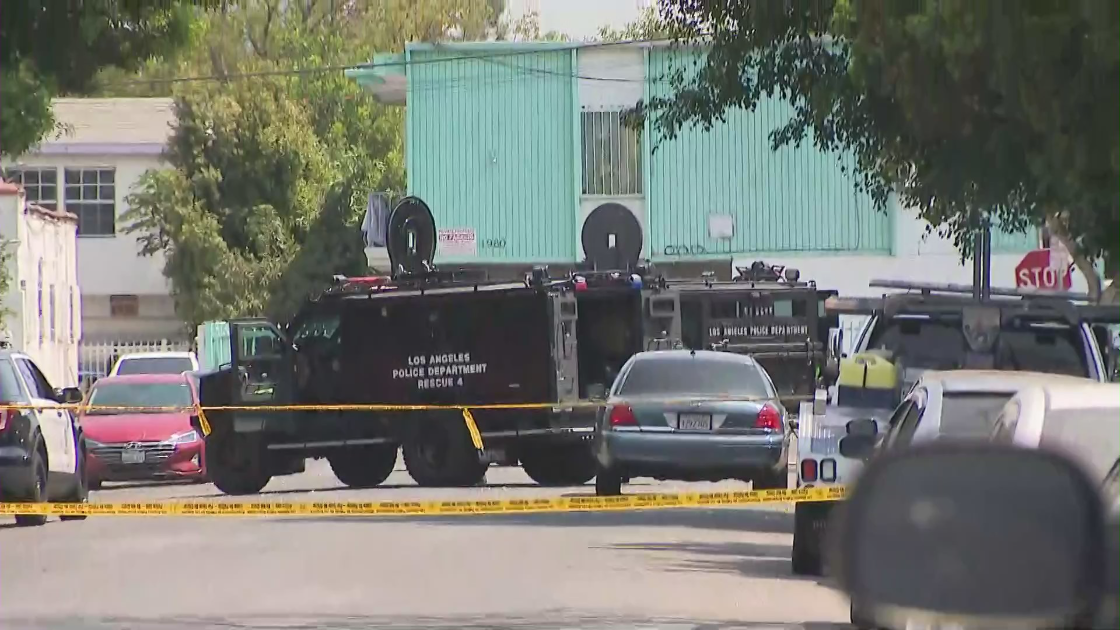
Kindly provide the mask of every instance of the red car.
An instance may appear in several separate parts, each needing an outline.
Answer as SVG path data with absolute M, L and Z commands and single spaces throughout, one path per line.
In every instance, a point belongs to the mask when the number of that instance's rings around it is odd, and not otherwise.
M 191 418 L 198 393 L 186 375 L 172 374 L 138 374 L 101 378 L 92 386 L 86 403 L 91 409 L 82 409 L 79 418 L 88 448 L 87 472 L 91 489 L 99 487 L 103 481 L 182 479 L 203 482 L 206 478 L 203 437 L 191 426 Z M 98 410 L 98 406 L 145 407 L 179 407 L 177 411 L 139 410 Z

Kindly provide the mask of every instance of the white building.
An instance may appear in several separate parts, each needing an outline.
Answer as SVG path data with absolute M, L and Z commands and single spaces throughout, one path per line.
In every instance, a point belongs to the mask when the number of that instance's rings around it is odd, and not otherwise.
M 78 385 L 78 346 L 81 335 L 81 297 L 78 290 L 77 251 L 76 237 L 78 216 L 59 209 L 49 209 L 27 202 L 24 192 L 18 185 L 0 182 L 0 243 L 10 255 L 5 270 L 10 283 L 8 293 L 0 297 L 0 305 L 5 311 L 5 327 L 10 335 L 13 348 L 24 352 L 33 358 L 53 386 L 58 387 Z
M 64 130 L 56 136 L 50 136 L 14 163 L 4 162 L 5 178 L 24 187 L 28 200 L 46 209 L 67 211 L 78 217 L 78 282 L 81 289 L 83 343 L 97 343 L 187 338 L 183 326 L 175 315 L 168 282 L 162 274 L 163 257 L 140 257 L 136 236 L 123 234 L 126 226 L 120 217 L 129 209 L 126 200 L 139 178 L 148 170 L 162 167 L 161 155 L 169 137 L 174 116 L 171 100 L 162 98 L 62 99 L 54 101 L 54 115 Z

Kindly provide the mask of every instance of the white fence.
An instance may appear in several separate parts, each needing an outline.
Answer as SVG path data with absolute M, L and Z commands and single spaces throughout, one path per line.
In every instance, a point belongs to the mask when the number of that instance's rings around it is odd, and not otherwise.
M 112 367 L 112 363 L 118 356 L 129 353 L 157 352 L 166 351 L 185 351 L 192 350 L 191 343 L 187 341 L 170 341 L 165 339 L 159 340 L 120 342 L 88 342 L 84 341 L 80 344 L 78 354 L 79 380 L 84 386 L 90 381 L 106 375 Z

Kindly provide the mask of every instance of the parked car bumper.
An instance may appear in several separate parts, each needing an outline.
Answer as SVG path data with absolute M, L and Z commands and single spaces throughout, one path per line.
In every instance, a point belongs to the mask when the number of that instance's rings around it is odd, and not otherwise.
M 177 479 L 190 480 L 206 479 L 204 442 L 200 440 L 194 443 L 179 445 L 173 448 L 153 446 L 145 449 L 145 462 L 123 463 L 121 453 L 121 445 L 101 444 L 90 448 L 87 463 L 89 478 L 95 482 L 110 481 L 171 480 Z
M 778 433 L 767 435 L 712 434 L 706 433 L 690 434 L 613 429 L 597 434 L 596 457 L 602 467 L 619 469 L 696 471 L 711 470 L 747 470 L 782 469 L 787 466 L 788 437 Z

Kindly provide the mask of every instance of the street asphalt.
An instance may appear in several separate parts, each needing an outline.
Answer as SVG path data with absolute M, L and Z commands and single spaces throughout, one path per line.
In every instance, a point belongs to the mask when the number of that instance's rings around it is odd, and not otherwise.
M 65 523 L 52 519 L 44 527 L 22 528 L 0 516 L 0 627 L 15 630 L 27 628 L 182 630 L 292 628 L 424 628 L 743 629 L 844 627 L 848 617 L 847 599 L 821 581 L 791 575 L 792 505 L 748 508 L 682 509 L 604 513 L 422 517 L 103 517 Z M 540 489 L 517 468 L 492 467 L 487 487 L 466 489 L 420 489 L 399 469 L 383 487 L 367 490 L 342 489 L 325 462 L 312 460 L 304 474 L 273 479 L 259 498 L 267 501 L 493 499 L 593 492 L 591 487 Z M 92 494 L 92 502 L 203 499 L 219 495 L 209 484 L 112 484 Z M 737 482 L 688 484 L 637 480 L 633 492 L 699 491 L 745 487 Z

